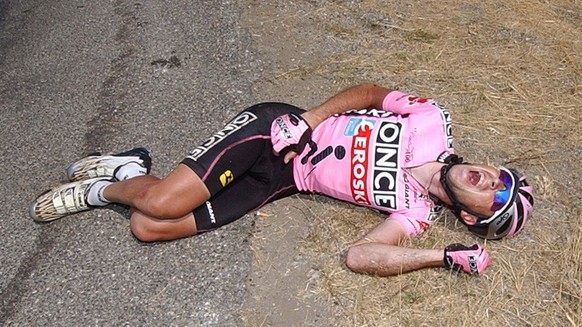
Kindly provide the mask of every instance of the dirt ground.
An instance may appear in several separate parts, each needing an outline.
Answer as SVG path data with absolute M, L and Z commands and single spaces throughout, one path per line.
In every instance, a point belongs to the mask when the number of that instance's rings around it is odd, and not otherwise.
M 248 326 L 582 326 L 582 254 L 581 199 L 582 113 L 582 3 L 577 0 L 533 1 L 381 1 L 377 0 L 345 1 L 304 0 L 268 2 L 246 0 L 240 2 L 244 9 L 243 22 L 252 35 L 255 48 L 267 59 L 269 68 L 253 88 L 253 97 L 259 101 L 282 101 L 309 108 L 348 86 L 363 82 L 370 82 L 439 100 L 453 114 L 456 148 L 468 161 L 515 167 L 525 172 L 536 191 L 535 214 L 522 233 L 512 239 L 495 242 L 485 242 L 467 233 L 450 214 L 442 216 L 428 233 L 405 244 L 412 247 L 441 248 L 452 242 L 483 243 L 492 256 L 492 263 L 483 276 L 452 275 L 441 269 L 429 269 L 391 278 L 356 275 L 343 266 L 343 254 L 348 247 L 383 218 L 368 211 L 317 196 L 296 196 L 265 207 L 257 215 L 253 246 L 256 262 L 249 280 L 250 297 L 241 315 Z

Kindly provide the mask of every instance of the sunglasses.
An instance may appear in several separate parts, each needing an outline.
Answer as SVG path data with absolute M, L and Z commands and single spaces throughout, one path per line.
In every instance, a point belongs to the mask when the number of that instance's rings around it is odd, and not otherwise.
M 511 198 L 513 186 L 513 179 L 509 172 L 504 171 L 506 170 L 501 170 L 500 173 L 499 178 L 504 185 L 505 185 L 505 189 L 496 191 L 493 204 L 490 209 L 494 212 L 500 210 L 509 200 Z

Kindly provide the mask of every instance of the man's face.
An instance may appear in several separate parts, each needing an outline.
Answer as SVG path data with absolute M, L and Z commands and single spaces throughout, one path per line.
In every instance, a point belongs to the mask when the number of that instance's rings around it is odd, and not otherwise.
M 476 165 L 460 164 L 452 167 L 448 173 L 447 179 L 450 186 L 459 201 L 469 209 L 475 212 L 480 213 L 486 216 L 490 216 L 494 213 L 491 209 L 494 201 L 496 191 L 505 189 L 505 186 L 499 178 L 500 172 L 497 168 L 485 165 Z

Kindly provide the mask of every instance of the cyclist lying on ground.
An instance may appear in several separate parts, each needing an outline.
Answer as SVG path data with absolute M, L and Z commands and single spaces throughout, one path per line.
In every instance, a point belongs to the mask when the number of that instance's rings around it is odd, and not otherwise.
M 453 243 L 444 249 L 415 249 L 399 246 L 403 238 L 420 234 L 428 228 L 442 207 L 450 208 L 470 231 L 483 238 L 498 239 L 513 235 L 522 229 L 533 209 L 533 194 L 523 175 L 513 169 L 463 163 L 452 147 L 451 119 L 447 110 L 431 99 L 420 98 L 370 84 L 362 84 L 339 93 L 309 112 L 284 103 L 265 103 L 254 105 L 234 117 L 226 126 L 193 150 L 169 175 L 162 179 L 150 175 L 151 159 L 147 150 L 139 148 L 115 155 L 93 154 L 74 163 L 66 170 L 71 183 L 61 185 L 39 196 L 28 211 L 35 221 L 48 222 L 70 214 L 114 203 L 128 205 L 131 209 L 130 229 L 138 239 L 145 242 L 178 239 L 219 228 L 272 201 L 298 193 L 317 193 L 387 213 L 389 217 L 348 249 L 346 263 L 352 271 L 388 276 L 428 267 L 440 267 L 480 274 L 490 262 L 486 249 L 476 244 L 470 247 Z

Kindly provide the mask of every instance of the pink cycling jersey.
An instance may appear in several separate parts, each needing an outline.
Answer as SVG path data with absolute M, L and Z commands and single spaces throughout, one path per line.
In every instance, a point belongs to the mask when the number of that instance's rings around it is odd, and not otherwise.
M 424 193 L 423 187 L 405 170 L 435 160 L 443 153 L 453 153 L 451 123 L 450 115 L 446 109 L 431 99 L 424 99 L 393 90 L 384 98 L 382 110 L 373 109 L 355 110 L 328 118 L 314 129 L 311 142 L 302 153 L 294 159 L 294 179 L 299 190 L 321 193 L 337 199 L 373 208 L 390 214 L 389 218 L 398 221 L 409 235 L 416 235 L 424 231 L 429 226 L 440 207 L 436 207 Z

